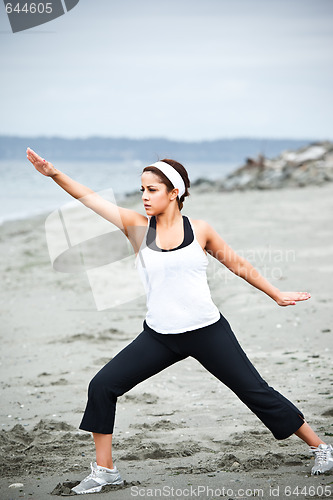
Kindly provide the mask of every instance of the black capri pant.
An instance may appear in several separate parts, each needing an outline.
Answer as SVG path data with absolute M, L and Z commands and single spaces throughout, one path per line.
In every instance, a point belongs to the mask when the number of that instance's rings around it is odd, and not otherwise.
M 143 331 L 98 372 L 89 385 L 87 406 L 79 429 L 104 434 L 113 434 L 117 398 L 141 382 L 171 365 L 189 356 L 195 358 L 211 373 L 232 390 L 264 424 L 272 433 L 276 439 L 285 439 L 297 431 L 304 422 L 304 416 L 301 411 L 282 395 L 266 383 L 249 360 L 236 338 L 227 320 L 221 315 L 217 322 L 209 326 L 178 334 L 160 334 L 151 329 L 144 320 Z

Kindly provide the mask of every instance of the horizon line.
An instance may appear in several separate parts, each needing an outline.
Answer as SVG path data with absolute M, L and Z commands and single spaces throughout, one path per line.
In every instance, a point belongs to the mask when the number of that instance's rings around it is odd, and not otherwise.
M 292 141 L 320 142 L 333 141 L 333 138 L 324 137 L 318 138 L 294 137 L 282 137 L 260 136 L 243 136 L 223 137 L 195 139 L 181 139 L 159 136 L 136 137 L 126 136 L 108 136 L 100 135 L 78 136 L 73 137 L 57 135 L 22 135 L 4 134 L 0 133 L 0 138 L 33 139 L 58 139 L 71 141 L 78 140 L 102 139 L 138 141 L 154 141 L 161 140 L 171 142 L 193 143 L 225 141 L 244 140 L 253 140 Z

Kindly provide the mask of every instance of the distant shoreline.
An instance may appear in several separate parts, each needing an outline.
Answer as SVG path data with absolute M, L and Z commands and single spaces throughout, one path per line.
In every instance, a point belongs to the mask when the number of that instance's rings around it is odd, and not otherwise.
M 246 157 L 261 154 L 270 157 L 280 154 L 282 150 L 299 148 L 313 142 L 313 139 L 288 139 L 252 138 L 223 138 L 214 140 L 192 141 L 178 141 L 161 138 L 134 139 L 124 138 L 89 137 L 84 139 L 68 139 L 60 137 L 23 137 L 0 135 L 0 160 L 9 159 L 21 159 L 28 146 L 55 161 L 59 160 L 96 161 L 124 161 L 153 162 L 164 157 L 174 158 L 181 162 L 201 161 L 214 162 L 230 162 L 243 163 Z

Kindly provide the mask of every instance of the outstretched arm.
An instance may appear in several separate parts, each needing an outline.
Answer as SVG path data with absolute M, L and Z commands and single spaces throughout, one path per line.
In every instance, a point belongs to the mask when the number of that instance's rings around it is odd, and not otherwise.
M 51 178 L 63 189 L 73 197 L 115 225 L 123 231 L 128 238 L 129 228 L 136 226 L 145 226 L 147 222 L 146 217 L 132 210 L 119 207 L 116 205 L 104 199 L 92 190 L 72 179 L 68 176 L 54 167 L 52 164 L 41 157 L 31 149 L 27 148 L 27 158 L 41 174 Z
M 285 292 L 281 291 L 270 283 L 245 259 L 237 254 L 220 236 L 208 223 L 201 223 L 205 226 L 206 242 L 206 251 L 222 263 L 231 271 L 245 280 L 253 286 L 262 291 L 274 300 L 281 306 L 295 305 L 297 301 L 301 301 L 309 299 L 312 296 L 307 292 Z

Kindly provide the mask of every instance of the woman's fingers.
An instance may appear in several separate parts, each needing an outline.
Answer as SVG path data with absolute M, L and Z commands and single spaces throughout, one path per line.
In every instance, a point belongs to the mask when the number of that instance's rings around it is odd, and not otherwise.
M 302 301 L 307 300 L 311 297 L 310 293 L 306 292 L 281 292 L 279 299 L 278 304 L 282 306 L 293 305 L 295 305 L 297 301 Z
M 33 163 L 35 160 L 36 162 L 36 153 L 32 150 L 29 148 L 27 150 L 27 158 Z
M 30 161 L 42 161 L 42 158 L 35 152 L 32 149 L 28 148 L 27 151 L 27 156 Z
M 27 155 L 31 157 L 37 156 L 36 155 L 36 154 L 31 148 L 27 148 Z
M 309 293 L 305 292 L 296 292 L 295 297 L 293 297 L 294 300 L 301 301 L 306 300 L 312 297 L 311 296 Z
M 46 160 L 38 155 L 38 154 L 31 149 L 29 148 L 27 148 L 27 157 L 30 162 L 35 166 L 39 165 L 40 166 L 45 166 L 46 162 Z
M 26 152 L 27 154 L 27 158 L 32 164 L 35 168 L 38 171 L 44 175 L 47 176 L 51 175 L 53 167 L 52 165 L 30 148 L 27 148 Z

